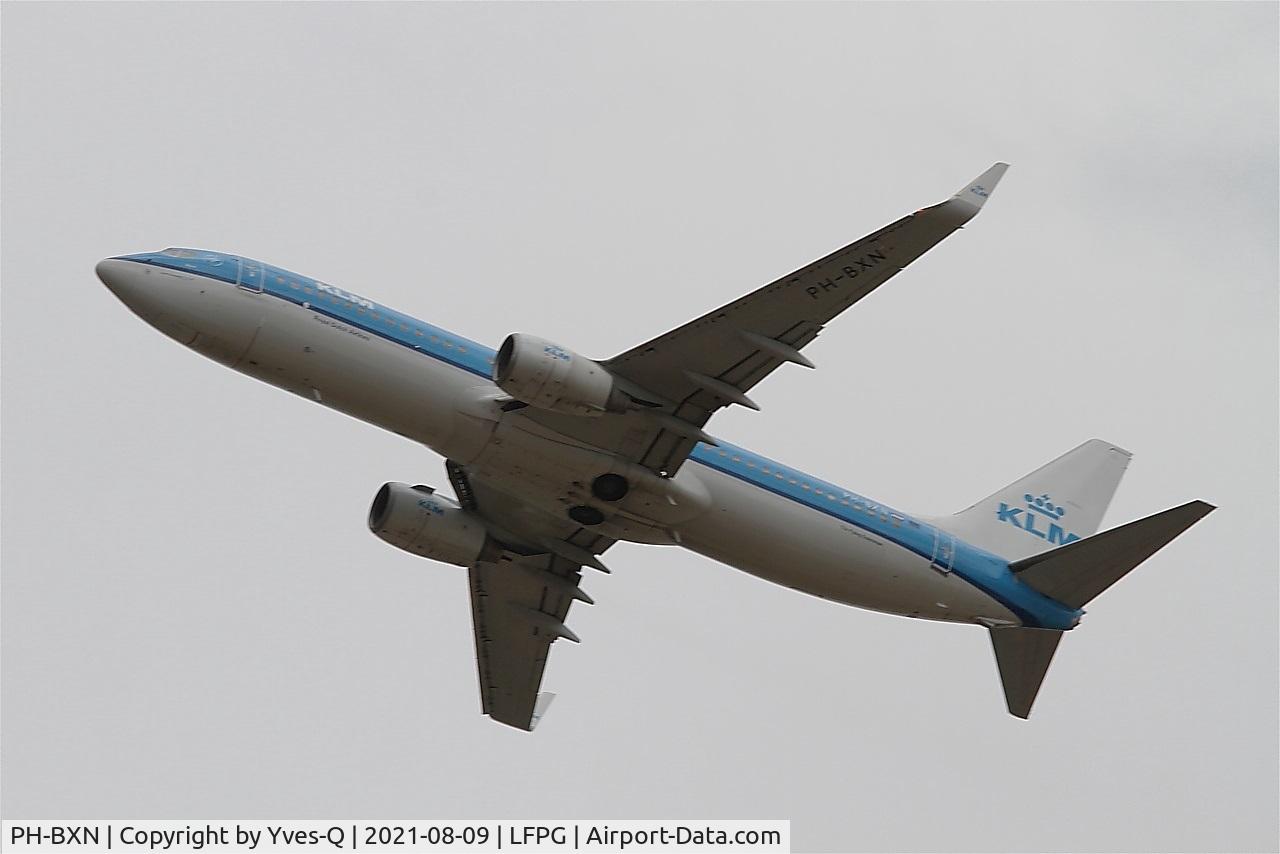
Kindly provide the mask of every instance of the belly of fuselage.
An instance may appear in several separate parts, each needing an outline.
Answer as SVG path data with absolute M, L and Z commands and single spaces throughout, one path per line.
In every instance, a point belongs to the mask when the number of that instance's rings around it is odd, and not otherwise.
M 243 372 L 419 442 L 435 445 L 445 442 L 453 427 L 452 388 L 466 381 L 467 375 L 331 316 L 260 294 L 264 311 L 263 325 L 253 344 L 235 368 Z M 473 378 L 477 385 L 484 380 Z
M 1017 623 L 1017 617 L 973 585 L 953 573 L 945 573 L 931 567 L 929 561 L 868 530 L 847 521 L 804 506 L 709 467 L 689 461 L 712 494 L 714 510 L 680 527 L 681 542 L 686 548 L 766 580 L 825 599 L 872 610 L 931 620 L 972 622 L 980 618 Z
M 490 386 L 488 380 L 447 365 L 316 310 L 261 293 L 192 275 L 177 274 L 172 284 L 166 317 L 173 330 L 157 325 L 165 333 L 198 352 L 237 371 L 447 453 L 484 445 L 485 436 L 475 434 L 475 425 L 458 415 L 457 401 L 470 389 Z
M 495 390 L 488 380 L 312 308 L 221 283 L 179 274 L 172 283 L 184 290 L 163 331 L 197 351 L 236 370 L 426 445 L 450 459 L 473 462 L 497 481 L 505 480 L 504 458 L 493 439 L 497 422 L 483 410 L 483 398 Z M 698 499 L 696 514 L 679 507 L 674 517 L 606 526 L 611 537 L 638 542 L 677 542 L 712 559 L 789 588 L 857 607 L 927 619 L 970 622 L 978 618 L 1016 622 L 1015 616 L 962 578 L 930 568 L 929 561 L 869 531 L 690 460 L 678 475 L 708 493 L 709 501 Z M 509 466 L 511 479 L 526 470 L 569 483 L 583 462 L 565 459 L 566 444 L 524 436 Z M 573 492 L 533 482 L 539 489 L 525 499 L 551 514 L 562 515 Z M 546 456 L 545 464 L 534 463 L 533 456 Z

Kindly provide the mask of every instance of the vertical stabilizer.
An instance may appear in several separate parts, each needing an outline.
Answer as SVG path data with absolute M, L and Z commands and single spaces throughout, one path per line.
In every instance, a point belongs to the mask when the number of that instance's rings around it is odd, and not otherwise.
M 1009 712 L 1018 718 L 1027 718 L 1062 635 L 1063 631 L 1014 627 L 991 628 L 991 637 Z
M 954 516 L 932 520 L 935 524 L 972 544 L 1014 561 L 1087 537 L 1096 532 L 1131 457 L 1129 452 L 1101 439 L 1092 439 Z

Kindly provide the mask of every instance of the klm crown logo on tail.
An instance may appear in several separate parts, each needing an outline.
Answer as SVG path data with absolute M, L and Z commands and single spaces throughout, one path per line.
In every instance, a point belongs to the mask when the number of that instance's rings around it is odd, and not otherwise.
M 1036 497 L 1028 493 L 1023 496 L 1026 507 L 1013 507 L 1001 501 L 996 512 L 998 521 L 1010 524 L 1051 544 L 1062 545 L 1081 539 L 1078 535 L 1068 532 L 1058 523 L 1066 514 L 1066 508 L 1060 505 L 1055 505 L 1047 494 Z

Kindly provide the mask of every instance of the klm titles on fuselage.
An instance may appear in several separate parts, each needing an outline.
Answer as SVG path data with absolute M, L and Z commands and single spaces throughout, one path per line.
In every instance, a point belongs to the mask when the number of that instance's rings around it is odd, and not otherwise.
M 376 307 L 373 302 L 328 284 L 316 282 L 316 288 L 321 291 L 337 298 L 368 309 L 375 309 Z
M 875 249 L 841 267 L 840 272 L 833 276 L 829 275 L 821 279 L 817 279 L 805 288 L 806 293 L 813 299 L 819 299 L 825 292 L 839 289 L 842 280 L 854 280 L 862 271 L 875 269 L 879 263 L 887 260 L 888 253 L 892 250 L 881 247 Z
M 1059 505 L 1055 505 L 1047 494 L 1035 497 L 1028 493 L 1024 497 L 1025 507 L 1013 507 L 1001 501 L 996 511 L 998 521 L 1007 523 L 1055 545 L 1064 545 L 1080 539 L 1078 535 L 1067 531 L 1057 522 L 1066 515 L 1066 508 Z

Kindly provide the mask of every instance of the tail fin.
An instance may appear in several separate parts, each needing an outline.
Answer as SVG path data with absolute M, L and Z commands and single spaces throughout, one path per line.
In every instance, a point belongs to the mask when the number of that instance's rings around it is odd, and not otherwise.
M 1185 504 L 1068 545 L 1015 562 L 1010 568 L 1020 580 L 1047 596 L 1075 608 L 1082 607 L 1215 508 L 1204 501 L 1193 501 Z
M 1086 537 L 1096 532 L 1131 457 L 1130 453 L 1100 439 L 1092 439 L 954 516 L 933 520 L 937 525 L 966 541 L 1010 560 L 1019 560 Z

